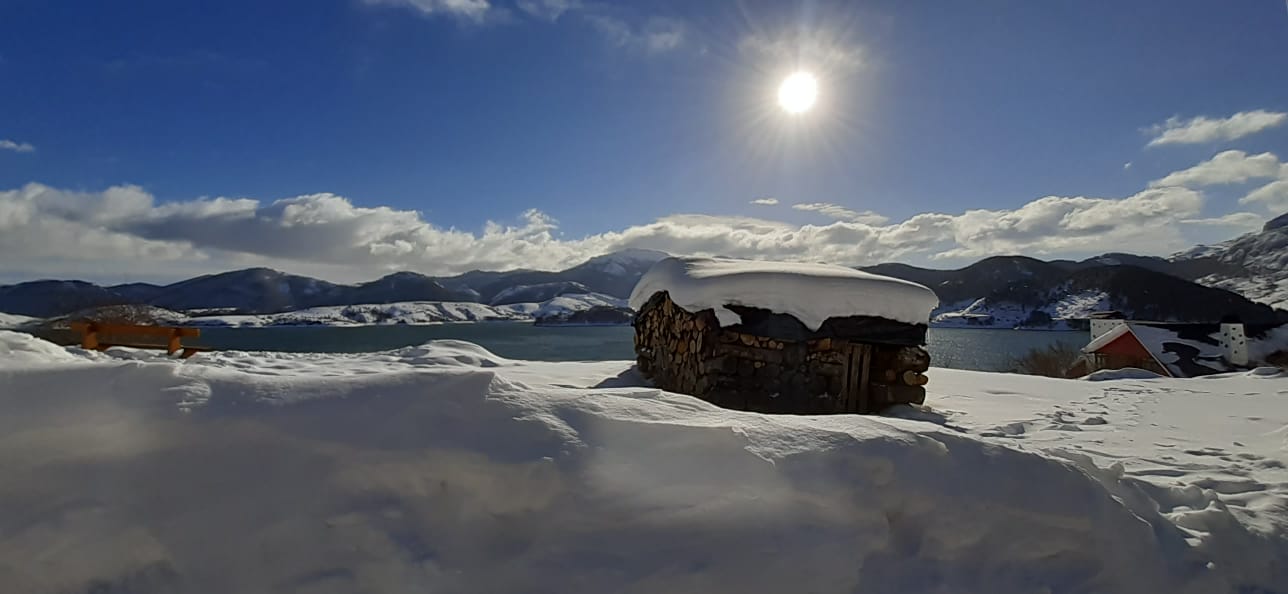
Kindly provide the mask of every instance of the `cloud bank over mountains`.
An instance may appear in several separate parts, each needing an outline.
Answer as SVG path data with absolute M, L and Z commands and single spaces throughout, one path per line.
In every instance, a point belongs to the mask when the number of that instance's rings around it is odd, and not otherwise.
M 340 195 L 320 193 L 267 201 L 245 198 L 205 198 L 163 203 L 138 186 L 123 185 L 86 193 L 34 183 L 0 192 L 0 252 L 7 254 L 0 271 L 6 277 L 135 275 L 178 276 L 259 264 L 341 281 L 367 279 L 392 270 L 412 270 L 429 274 L 457 273 L 473 269 L 563 268 L 600 253 L 629 248 L 659 249 L 673 253 L 830 262 L 855 266 L 893 260 L 926 261 L 948 267 L 991 255 L 1020 253 L 1034 256 L 1069 257 L 1113 250 L 1163 254 L 1190 246 L 1182 232 L 1186 226 L 1229 226 L 1231 235 L 1259 226 L 1269 214 L 1288 208 L 1288 169 L 1274 154 L 1224 151 L 1205 161 L 1160 178 L 1141 191 L 1125 197 L 1044 196 L 1013 209 L 978 209 L 955 213 L 921 213 L 896 222 L 878 214 L 827 203 L 795 203 L 790 209 L 834 220 L 808 225 L 754 217 L 678 213 L 646 223 L 572 239 L 562 238 L 557 221 L 539 210 L 528 210 L 509 222 L 487 221 L 479 232 L 440 227 L 417 211 L 358 205 Z M 1263 211 L 1205 215 L 1205 186 L 1259 182 L 1240 202 Z M 769 212 L 779 207 L 763 199 L 758 203 Z

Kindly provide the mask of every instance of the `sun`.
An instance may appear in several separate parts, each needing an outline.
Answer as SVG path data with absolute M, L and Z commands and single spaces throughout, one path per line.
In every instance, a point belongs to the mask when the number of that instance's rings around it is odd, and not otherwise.
M 801 114 L 811 109 L 816 102 L 818 91 L 818 82 L 815 76 L 805 71 L 797 71 L 783 80 L 778 89 L 778 101 L 783 110 L 791 114 Z

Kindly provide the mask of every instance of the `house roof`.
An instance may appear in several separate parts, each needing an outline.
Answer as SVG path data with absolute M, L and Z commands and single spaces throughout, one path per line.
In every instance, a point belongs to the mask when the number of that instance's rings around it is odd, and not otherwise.
M 1176 377 L 1190 377 L 1215 374 L 1235 370 L 1225 358 L 1226 352 L 1219 342 L 1220 324 L 1160 324 L 1129 322 L 1131 330 L 1150 353 Z
M 1087 353 L 1096 352 L 1112 342 L 1130 331 L 1129 325 L 1125 322 L 1114 327 L 1109 331 L 1102 334 L 1082 348 L 1082 352 Z

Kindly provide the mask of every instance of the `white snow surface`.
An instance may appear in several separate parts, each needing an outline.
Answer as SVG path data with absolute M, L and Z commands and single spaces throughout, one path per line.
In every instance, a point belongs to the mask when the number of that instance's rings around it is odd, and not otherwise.
M 887 416 L 774 416 L 723 410 L 696 399 L 642 386 L 628 362 L 542 363 L 505 360 L 473 344 L 446 340 L 389 352 L 350 355 L 213 352 L 182 361 L 128 348 L 91 353 L 0 330 L 0 591 L 33 594 L 62 592 L 201 593 L 254 592 L 986 592 L 1187 593 L 1282 592 L 1288 584 L 1288 378 L 1274 368 L 1197 380 L 1088 381 L 931 369 L 927 407 L 898 407 Z
M 722 325 L 737 324 L 741 317 L 723 306 L 730 305 L 755 307 L 793 316 L 811 330 L 817 330 L 827 318 L 861 315 L 874 316 L 911 324 L 927 324 L 930 312 L 939 304 L 934 292 L 919 284 L 834 265 L 740 260 L 720 258 L 668 258 L 658 262 L 643 275 L 630 296 L 629 306 L 638 311 L 656 292 L 667 291 L 673 302 L 691 313 L 712 308 Z
M 0 312 L 0 329 L 4 329 L 15 328 L 37 319 L 32 317 L 15 314 Z
M 249 327 L 305 325 L 350 326 L 357 325 L 428 324 L 452 322 L 501 321 L 520 321 L 584 310 L 598 305 L 622 306 L 625 300 L 598 293 L 562 295 L 540 303 L 525 303 L 497 306 L 468 302 L 447 302 L 425 301 L 316 307 L 278 314 L 250 315 L 221 315 L 192 317 L 185 321 L 192 325 Z
M 1126 367 L 1117 369 L 1103 369 L 1095 371 L 1079 379 L 1087 381 L 1126 380 L 1140 380 L 1155 379 L 1165 377 L 1153 371 L 1138 368 Z

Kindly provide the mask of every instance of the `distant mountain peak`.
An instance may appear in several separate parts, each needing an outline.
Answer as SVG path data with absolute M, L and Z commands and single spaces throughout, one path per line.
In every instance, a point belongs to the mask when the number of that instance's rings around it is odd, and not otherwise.
M 432 277 L 413 271 L 398 271 L 386 275 L 374 282 L 386 281 L 388 282 L 411 281 L 423 281 L 427 280 L 434 281 Z
M 619 263 L 626 262 L 651 264 L 671 256 L 669 254 L 656 250 L 637 248 L 628 248 L 593 257 L 586 261 L 587 264 L 594 263 L 607 263 L 614 262 Z

